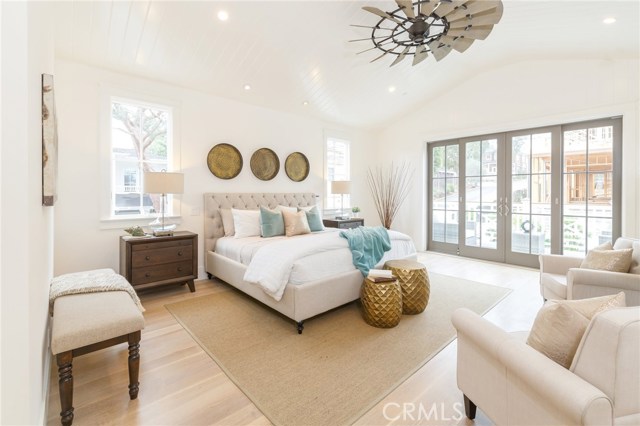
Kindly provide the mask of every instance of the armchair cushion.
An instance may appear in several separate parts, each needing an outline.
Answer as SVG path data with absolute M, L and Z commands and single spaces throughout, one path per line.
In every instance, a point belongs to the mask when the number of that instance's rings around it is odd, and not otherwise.
M 587 269 L 593 269 L 627 273 L 631 265 L 633 248 L 627 248 L 629 249 L 611 250 L 590 250 L 585 258 L 581 263 L 580 268 Z
M 598 313 L 611 308 L 625 306 L 625 294 L 621 291 L 618 295 L 579 300 L 547 302 L 538 313 L 527 341 L 530 346 L 564 367 L 569 368 L 584 333 L 592 317 Z

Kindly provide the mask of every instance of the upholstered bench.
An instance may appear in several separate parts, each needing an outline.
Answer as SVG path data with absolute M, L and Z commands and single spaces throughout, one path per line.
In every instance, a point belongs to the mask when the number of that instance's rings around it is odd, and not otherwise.
M 124 342 L 128 342 L 129 395 L 132 400 L 137 398 L 139 385 L 138 379 L 139 369 L 139 344 L 144 323 L 143 315 L 130 295 L 125 291 L 98 292 L 68 295 L 56 298 L 53 307 L 53 320 L 51 350 L 56 357 L 59 375 L 59 387 L 61 406 L 61 421 L 64 426 L 72 425 L 73 419 L 73 387 L 72 364 L 73 358 L 91 352 Z

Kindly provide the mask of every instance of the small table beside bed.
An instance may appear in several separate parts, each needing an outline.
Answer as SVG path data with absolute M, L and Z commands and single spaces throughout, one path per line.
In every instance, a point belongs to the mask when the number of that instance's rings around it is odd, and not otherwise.
M 310 318 L 355 300 L 359 298 L 364 275 L 353 265 L 351 252 L 345 239 L 338 236 L 340 230 L 328 228 L 322 231 L 289 237 L 281 236 L 266 238 L 255 236 L 237 238 L 238 234 L 226 237 L 220 209 L 257 210 L 262 206 L 271 209 L 291 207 L 303 209 L 315 206 L 316 196 L 312 193 L 204 193 L 205 207 L 204 239 L 205 249 L 205 269 L 210 279 L 215 276 L 296 322 L 298 333 L 302 333 L 304 321 Z M 400 259 L 416 260 L 415 246 L 409 237 L 399 232 L 388 231 L 392 247 L 375 267 L 381 267 L 387 260 Z M 268 281 L 283 281 L 281 290 L 272 292 L 254 282 L 245 281 L 245 274 L 251 277 L 264 277 Z M 282 270 L 282 275 L 273 276 L 273 271 L 263 271 L 257 267 L 264 267 L 273 262 Z

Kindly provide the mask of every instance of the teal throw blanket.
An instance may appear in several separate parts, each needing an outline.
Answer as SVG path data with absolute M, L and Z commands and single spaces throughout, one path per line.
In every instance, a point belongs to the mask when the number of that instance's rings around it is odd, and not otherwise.
M 340 232 L 340 236 L 346 239 L 352 252 L 353 265 L 366 277 L 371 269 L 381 260 L 385 252 L 391 249 L 390 239 L 387 230 L 381 226 L 379 227 L 360 227 Z

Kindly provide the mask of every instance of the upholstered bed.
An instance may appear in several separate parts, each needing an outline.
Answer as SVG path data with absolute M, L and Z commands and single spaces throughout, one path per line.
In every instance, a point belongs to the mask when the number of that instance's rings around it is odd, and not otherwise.
M 361 272 L 354 269 L 318 279 L 292 284 L 287 284 L 280 300 L 276 300 L 257 285 L 243 280 L 248 266 L 222 250 L 222 254 L 215 251 L 218 241 L 225 236 L 220 210 L 227 208 L 255 210 L 262 206 L 273 209 L 278 206 L 305 207 L 316 205 L 316 196 L 311 193 L 205 193 L 204 197 L 205 213 L 204 233 L 205 255 L 205 269 L 209 278 L 216 277 L 235 287 L 259 301 L 297 322 L 299 334 L 303 328 L 303 321 L 317 315 L 352 301 L 358 299 L 363 278 Z M 401 257 L 415 259 L 415 247 L 412 253 Z

